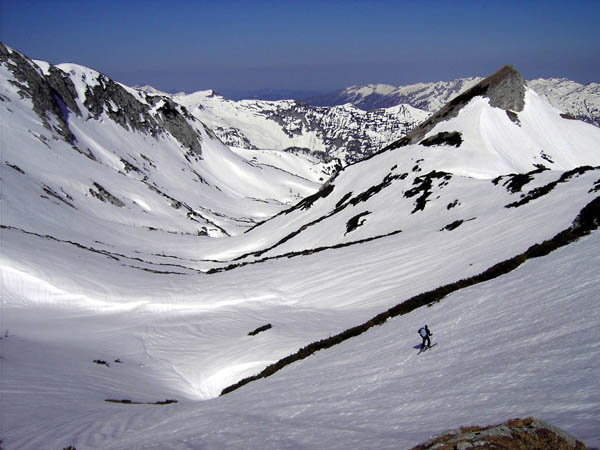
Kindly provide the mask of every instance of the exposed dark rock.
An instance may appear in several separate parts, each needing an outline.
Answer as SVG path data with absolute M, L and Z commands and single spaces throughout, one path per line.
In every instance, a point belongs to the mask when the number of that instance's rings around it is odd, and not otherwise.
M 185 209 L 187 212 L 186 216 L 191 220 L 197 222 L 203 221 L 211 225 L 216 229 L 217 229 L 226 236 L 230 235 L 224 229 L 212 221 L 208 218 L 202 215 L 186 203 L 178 200 L 162 191 L 148 182 L 144 181 L 144 182 L 149 189 L 165 198 L 169 201 L 171 207 L 175 209 Z
M 154 270 L 129 264 L 126 266 L 141 270 L 150 271 L 159 274 L 171 274 L 184 275 L 187 273 L 198 274 L 203 272 L 192 268 L 177 264 L 161 263 L 156 263 L 139 258 L 92 247 L 81 244 L 77 242 L 59 239 L 49 235 L 43 235 L 11 226 L 1 225 L 0 223 L 0 229 L 23 233 L 28 236 L 32 236 L 74 246 L 79 249 L 87 251 L 104 256 L 115 261 L 127 260 L 155 267 L 164 267 L 183 269 L 186 273 L 160 270 Z
M 391 185 L 394 180 L 401 179 L 403 175 L 401 174 L 395 174 L 388 173 L 384 178 L 382 182 L 377 185 L 373 186 L 369 188 L 365 191 L 357 195 L 348 201 L 347 205 L 348 204 L 355 206 L 359 203 L 364 202 L 385 188 Z
M 157 167 L 153 160 L 149 158 L 143 154 L 140 153 L 140 157 L 146 161 L 151 167 L 156 168 L 158 168 Z
M 581 175 L 588 171 L 600 169 L 600 167 L 596 168 L 589 166 L 582 166 L 563 173 L 558 180 L 549 183 L 543 186 L 537 187 L 526 194 L 518 201 L 505 205 L 506 208 L 519 207 L 545 195 L 551 191 L 560 183 L 566 182 L 573 177 Z
M 333 192 L 334 188 L 334 184 L 329 184 L 324 186 L 317 192 L 305 198 L 292 208 L 285 211 L 284 213 L 288 214 L 293 211 L 299 209 L 305 210 L 310 208 L 317 200 L 321 198 L 325 198 Z
M 449 224 L 440 230 L 441 231 L 451 231 L 457 228 L 463 224 L 465 222 L 475 220 L 475 218 L 470 218 L 472 219 L 461 220 L 457 220 Z
M 90 187 L 89 191 L 94 197 L 104 202 L 108 202 L 116 206 L 121 207 L 126 206 L 123 202 L 113 195 L 102 186 L 94 181 L 93 186 L 97 189 L 95 190 Z
M 170 98 L 162 97 L 164 103 L 158 110 L 158 114 L 162 120 L 162 124 L 166 130 L 170 132 L 184 147 L 188 149 L 195 158 L 200 158 L 202 154 L 201 137 L 198 132 L 194 130 L 186 119 L 178 110 L 174 102 Z
M 346 234 L 347 234 L 353 231 L 359 227 L 363 225 L 366 219 L 363 219 L 364 216 L 371 214 L 371 212 L 369 211 L 365 211 L 353 217 L 347 222 L 346 227 Z
M 121 162 L 124 166 L 125 172 L 127 173 L 131 172 L 142 173 L 140 169 L 126 160 L 122 158 L 121 157 Z
M 73 144 L 72 149 L 88 158 L 93 161 L 97 161 L 97 160 L 92 151 L 88 148 L 85 149 L 87 150 L 82 150 L 78 147 L 75 144 L 74 146 Z
M 268 324 L 262 326 L 248 333 L 248 336 L 254 336 L 261 332 L 263 332 L 273 327 L 272 326 L 269 322 Z
M 103 112 L 126 130 L 143 132 L 155 137 L 166 130 L 170 133 L 196 158 L 201 157 L 201 137 L 190 125 L 188 121 L 196 121 L 183 107 L 183 113 L 179 112 L 171 99 L 167 97 L 148 96 L 149 101 L 164 103 L 157 109 L 158 119 L 152 116 L 150 106 L 139 101 L 119 84 L 100 73 L 95 80 L 84 80 L 94 85 L 87 85 L 83 103 L 93 118 L 98 119 Z M 17 80 L 11 82 L 20 89 L 20 95 L 31 99 L 34 111 L 39 115 L 47 129 L 57 132 L 67 142 L 73 144 L 77 140 L 68 125 L 70 113 L 82 115 L 77 103 L 78 96 L 74 85 L 68 74 L 53 66 L 48 69 L 48 74 L 44 74 L 36 64 L 17 52 L 11 52 L 0 42 L 0 62 L 4 63 Z M 94 160 L 90 152 L 83 152 L 74 145 L 74 149 Z
M 75 206 L 69 201 L 73 201 L 73 197 L 65 193 L 64 197 L 57 193 L 49 187 L 44 185 L 43 187 L 43 191 L 48 195 L 63 203 L 72 208 L 76 209 Z
M 22 174 L 26 174 L 25 173 L 21 168 L 16 165 L 9 163 L 5 161 L 5 164 L 18 172 Z
M 343 152 L 346 163 L 355 163 L 370 155 L 374 148 L 380 147 L 382 139 L 389 142 L 409 132 L 416 124 L 410 111 L 393 112 L 382 109 L 365 112 L 348 108 L 335 108 L 311 106 L 297 101 L 272 102 L 268 107 L 263 108 L 260 103 L 245 105 L 251 112 L 275 122 L 284 134 L 291 138 L 310 133 L 324 144 L 326 152 L 303 148 L 298 149 L 325 162 L 330 161 L 332 153 Z M 214 131 L 223 142 L 229 145 L 251 148 L 255 147 L 243 130 L 227 127 L 215 127 Z
M 352 198 L 352 191 L 350 191 L 341 198 L 336 204 L 336 208 L 340 208 L 351 196 Z
M 578 118 L 569 113 L 561 113 L 560 116 L 561 117 L 565 119 L 572 120 L 579 120 Z
M 49 74 L 45 77 L 53 92 L 62 103 L 71 111 L 80 116 L 81 112 L 76 102 L 78 96 L 74 85 L 70 77 L 63 71 L 51 65 L 49 69 Z
M 525 81 L 519 72 L 515 70 L 512 66 L 507 65 L 491 76 L 483 80 L 480 84 L 486 87 L 486 95 L 490 100 L 491 106 L 515 112 L 520 112 L 524 110 Z
M 423 176 L 416 177 L 413 182 L 414 188 L 407 190 L 404 194 L 404 198 L 410 198 L 415 196 L 418 194 L 422 194 L 415 200 L 415 207 L 412 213 L 424 210 L 428 198 L 432 193 L 431 189 L 433 184 L 433 179 L 442 179 L 446 182 L 450 180 L 452 176 L 451 174 L 444 172 L 439 172 L 434 170 Z
M 460 147 L 463 141 L 462 136 L 460 132 L 440 132 L 440 133 L 425 139 L 418 144 L 425 146 L 449 145 L 450 146 Z
M 506 178 L 506 180 L 503 184 L 507 189 L 510 193 L 514 193 L 521 192 L 523 186 L 532 181 L 535 175 L 540 173 L 548 169 L 542 166 L 534 170 L 527 173 L 521 174 L 511 174 L 497 177 L 492 180 L 493 185 L 497 185 L 501 180 Z
M 129 405 L 167 405 L 171 404 L 178 403 L 178 401 L 174 399 L 167 399 L 163 401 L 147 402 L 133 401 L 129 399 L 106 399 L 105 402 L 114 403 L 124 404 Z
M 506 113 L 510 120 L 519 126 L 521 125 L 521 123 L 517 113 L 514 112 L 509 110 L 506 110 Z
M 92 115 L 97 120 L 104 111 L 114 121 L 127 130 L 143 132 L 155 136 L 160 132 L 158 122 L 150 115 L 149 106 L 140 102 L 120 85 L 100 73 L 93 86 L 88 85 L 85 94 L 84 105 Z
M 257 149 L 257 147 L 251 143 L 248 137 L 244 135 L 242 131 L 236 128 L 232 127 L 225 128 L 218 126 L 214 127 L 214 131 L 217 135 L 219 139 L 227 145 L 249 149 Z
M 551 156 L 547 154 L 542 150 L 540 153 L 540 157 L 550 163 L 553 164 L 554 162 L 551 157 Z
M 445 231 L 443 230 L 450 231 L 451 231 L 457 228 L 465 222 L 462 220 L 457 220 L 449 224 L 440 230 L 441 231 Z
M 46 128 L 57 133 L 68 143 L 73 143 L 76 139 L 68 125 L 68 119 L 69 111 L 81 115 L 76 103 L 77 93 L 71 80 L 65 73 L 53 67 L 46 76 L 36 64 L 16 51 L 10 52 L 4 44 L 0 43 L 0 63 L 4 63 L 16 79 L 12 83 L 20 89 L 20 93 L 23 98 L 30 98 L 33 104 L 33 109 L 41 119 Z
M 460 205 L 460 203 L 458 199 L 455 200 L 447 205 L 447 209 L 449 210 L 459 205 Z

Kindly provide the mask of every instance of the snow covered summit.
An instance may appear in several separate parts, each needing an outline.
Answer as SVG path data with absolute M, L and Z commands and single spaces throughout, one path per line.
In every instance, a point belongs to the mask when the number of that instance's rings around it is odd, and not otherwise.
M 597 434 L 600 399 L 597 380 L 600 356 L 594 333 L 600 325 L 598 232 L 551 254 L 522 263 L 519 268 L 402 315 L 223 397 L 222 389 L 255 374 L 309 344 L 344 332 L 415 296 L 480 274 L 576 227 L 578 222 L 597 223 L 600 129 L 564 117 L 519 82 L 513 70 L 505 70 L 454 103 L 413 134 L 365 160 L 335 170 L 325 184 L 327 166 L 288 153 L 234 150 L 221 143 L 206 125 L 174 98 L 130 89 L 84 67 L 35 62 L 2 45 L 0 49 L 0 123 L 2 127 L 0 262 L 2 302 L 0 329 L 0 440 L 6 449 L 75 448 L 135 449 L 140 448 L 410 448 L 434 433 L 464 425 L 498 423 L 515 414 L 549 420 L 590 445 L 600 445 Z M 428 322 L 438 346 L 417 357 L 417 328 Z
M 519 73 L 512 67 L 506 66 L 455 98 L 404 137 L 384 149 L 388 150 L 414 144 L 422 146 L 447 148 L 455 146 L 458 151 L 452 152 L 434 150 L 425 161 L 434 161 L 435 169 L 476 177 L 491 178 L 501 174 L 527 172 L 533 168 L 542 166 L 554 169 L 565 170 L 587 164 L 596 165 L 600 163 L 598 148 L 599 136 L 597 129 L 580 121 L 570 119 L 549 105 L 528 87 Z

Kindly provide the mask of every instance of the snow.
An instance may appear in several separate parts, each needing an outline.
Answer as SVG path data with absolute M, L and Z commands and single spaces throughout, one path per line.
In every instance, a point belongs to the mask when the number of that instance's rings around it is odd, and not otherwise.
M 402 105 L 390 109 L 366 112 L 349 104 L 328 108 L 311 107 L 298 102 L 288 100 L 276 101 L 265 101 L 253 100 L 231 101 L 211 91 L 201 91 L 186 95 L 177 95 L 171 96 L 175 101 L 184 105 L 189 112 L 212 129 L 225 142 L 236 147 L 248 147 L 264 150 L 283 150 L 296 147 L 315 152 L 325 152 L 330 156 L 344 161 L 358 148 L 361 152 L 368 151 L 372 147 L 381 147 L 389 142 L 404 136 L 410 128 L 427 117 L 428 112 Z
M 431 113 L 437 111 L 455 96 L 465 91 L 482 80 L 477 77 L 456 79 L 451 81 L 440 81 L 427 83 L 421 82 L 415 84 L 396 86 L 381 84 L 371 84 L 363 86 L 351 86 L 340 91 L 336 96 L 343 101 L 350 101 L 354 106 L 370 109 L 376 108 L 380 105 L 401 104 L 409 104 L 418 107 Z
M 202 156 L 193 160 L 170 134 L 154 137 L 123 129 L 104 114 L 98 121 L 72 115 L 68 118 L 80 151 L 92 150 L 96 161 L 85 156 L 43 127 L 27 99 L 21 100 L 2 65 L 2 93 L 10 100 L 0 103 L 0 124 L 2 128 L 0 262 L 0 439 L 7 450 L 74 447 L 78 449 L 221 448 L 410 448 L 434 433 L 462 425 L 498 423 L 511 417 L 533 415 L 565 429 L 592 447 L 599 447 L 600 387 L 599 305 L 600 234 L 596 232 L 543 258 L 531 260 L 506 276 L 456 292 L 431 307 L 420 308 L 222 397 L 220 390 L 313 342 L 359 324 L 414 295 L 481 272 L 570 226 L 580 209 L 597 197 L 598 169 L 592 169 L 557 184 L 549 193 L 515 209 L 505 207 L 535 188 L 557 182 L 565 171 L 584 164 L 598 165 L 599 129 L 564 119 L 536 95 L 528 91 L 520 128 L 480 97 L 431 132 L 460 130 L 466 140 L 460 148 L 411 145 L 344 168 L 330 183 L 333 190 L 304 209 L 285 209 L 318 189 L 323 174 L 310 158 L 279 151 L 230 148 L 213 139 L 201 124 L 193 123 L 202 138 Z M 554 160 L 550 170 L 535 174 L 519 193 L 510 193 L 498 175 L 532 170 L 542 148 Z M 452 171 L 450 180 L 434 179 L 424 210 L 413 213 L 415 198 L 404 195 L 431 169 Z M 68 66 L 80 95 L 98 76 L 87 69 Z M 417 357 L 418 328 L 427 322 L 437 346 Z M 125 204 L 122 208 L 99 200 L 91 194 L 96 182 Z M 340 206 L 392 176 L 396 177 L 379 191 L 353 205 Z M 366 210 L 365 224 L 348 233 L 347 221 Z M 179 403 L 166 405 L 108 403 L 107 398 L 147 403 L 175 399 Z M 247 333 L 268 322 L 274 327 L 253 337 Z M 239 268 L 208 274 L 208 270 L 243 263 Z M 443 228 L 458 219 L 465 223 L 451 232 Z M 140 170 L 127 172 L 123 159 Z M 214 237 L 196 235 L 202 226 Z M 269 221 L 250 229 L 257 221 L 270 217 Z
M 67 445 L 88 448 L 409 448 L 436 432 L 466 424 L 490 424 L 507 417 L 532 415 L 560 426 L 592 446 L 598 446 L 600 391 L 596 380 L 600 369 L 600 349 L 594 336 L 600 320 L 596 299 L 600 290 L 598 275 L 600 237 L 597 233 L 541 259 L 533 260 L 507 276 L 455 293 L 437 304 L 391 320 L 367 333 L 289 367 L 267 379 L 255 382 L 229 395 L 201 402 L 202 390 L 194 386 L 194 375 L 208 386 L 215 380 L 235 380 L 251 363 L 224 366 L 223 356 L 237 348 L 232 360 L 248 349 L 259 355 L 264 336 L 242 337 L 251 321 L 242 319 L 250 314 L 266 308 L 262 301 L 210 324 L 192 312 L 149 314 L 136 309 L 119 313 L 92 313 L 74 308 L 3 306 L 3 319 L 12 331 L 2 341 L 2 421 L 6 448 L 60 448 Z M 417 328 L 428 322 L 438 346 L 417 357 Z M 109 398 L 155 401 L 173 397 L 181 402 L 170 406 L 108 404 L 102 400 Z M 290 311 L 271 307 L 269 318 L 282 333 L 291 323 Z M 212 353 L 212 363 L 194 367 L 192 363 L 199 353 Z M 90 360 L 119 358 L 124 362 L 107 367 L 95 365 Z M 310 316 L 302 313 L 294 321 L 310 327 Z M 258 357 L 251 361 L 257 370 L 269 361 Z M 173 372 L 170 365 L 178 359 L 188 365 Z M 210 333 L 213 347 L 207 350 L 206 341 Z M 348 313 L 359 321 L 359 310 Z
M 492 178 L 500 174 L 528 172 L 533 169 L 533 164 L 542 164 L 553 169 L 566 170 L 583 164 L 600 165 L 600 148 L 598 144 L 600 137 L 597 127 L 578 121 L 567 121 L 560 117 L 560 112 L 546 103 L 532 89 L 527 89 L 525 97 L 525 110 L 517 115 L 520 124 L 513 123 L 504 110 L 488 107 L 489 100 L 482 97 L 476 98 L 460 111 L 456 120 L 439 122 L 425 137 L 433 136 L 441 132 L 458 131 L 462 133 L 464 141 L 455 155 L 446 145 L 444 152 L 433 146 L 423 154 L 436 154 L 435 162 L 437 169 L 478 178 Z M 552 161 L 542 158 L 544 154 L 549 156 Z

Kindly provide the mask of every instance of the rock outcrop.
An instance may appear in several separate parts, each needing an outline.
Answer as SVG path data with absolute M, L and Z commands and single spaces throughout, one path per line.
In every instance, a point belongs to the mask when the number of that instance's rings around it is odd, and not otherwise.
M 77 95 L 74 85 L 70 78 L 63 72 L 51 66 L 48 75 L 44 74 L 41 69 L 30 60 L 19 53 L 8 49 L 4 44 L 0 43 L 0 63 L 5 65 L 15 78 L 11 83 L 19 88 L 19 93 L 22 98 L 29 98 L 33 104 L 33 109 L 38 115 L 47 129 L 57 133 L 67 142 L 73 144 L 76 139 L 69 127 L 68 122 L 69 112 L 82 115 L 76 103 Z
M 40 118 L 45 127 L 70 144 L 75 145 L 77 140 L 69 126 L 69 114 L 80 116 L 86 112 L 92 119 L 99 119 L 103 113 L 125 129 L 140 132 L 156 137 L 166 132 L 170 133 L 188 152 L 186 156 L 201 157 L 202 151 L 200 134 L 189 124 L 197 120 L 185 112 L 183 107 L 176 105 L 168 96 L 146 96 L 139 100 L 122 86 L 99 72 L 94 79 L 84 78 L 85 88 L 84 98 L 80 98 L 72 78 L 75 72 L 68 73 L 55 66 L 51 65 L 44 69 L 30 59 L 0 43 L 0 64 L 5 65 L 15 78 L 9 82 L 18 87 L 21 97 L 30 99 L 33 105 L 33 109 Z
M 586 446 L 574 437 L 549 423 L 529 417 L 524 419 L 512 419 L 500 424 L 483 427 L 476 426 L 464 427 L 435 436 L 410 450 L 463 450 L 473 448 L 482 448 L 532 450 L 546 450 L 550 449 L 557 450 L 586 450 Z

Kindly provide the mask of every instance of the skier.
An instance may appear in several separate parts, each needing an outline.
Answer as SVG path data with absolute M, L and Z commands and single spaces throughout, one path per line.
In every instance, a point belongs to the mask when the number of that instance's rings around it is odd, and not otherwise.
M 425 327 L 420 328 L 418 332 L 419 334 L 422 338 L 423 339 L 421 347 L 421 352 L 425 350 L 427 348 L 431 348 L 431 345 L 430 336 L 434 335 L 430 331 L 427 325 L 423 326 Z

